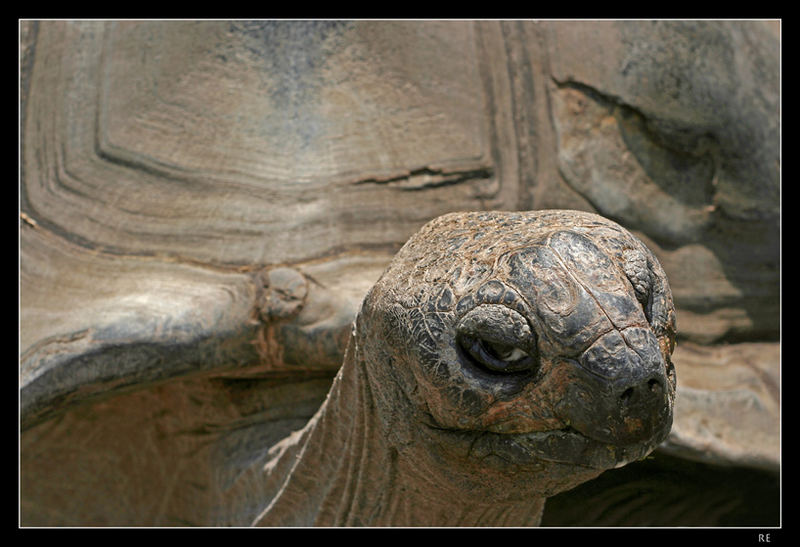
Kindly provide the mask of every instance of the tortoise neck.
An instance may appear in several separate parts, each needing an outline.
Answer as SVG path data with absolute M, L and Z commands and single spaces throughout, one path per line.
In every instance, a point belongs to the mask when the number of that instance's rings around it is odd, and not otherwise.
M 390 446 L 378 422 L 375 404 L 363 364 L 358 362 L 355 339 L 351 339 L 343 365 L 334 381 L 325 403 L 304 429 L 294 434 L 275 447 L 277 455 L 265 468 L 274 493 L 268 506 L 253 523 L 259 526 L 524 526 L 539 525 L 545 499 L 533 499 L 525 503 L 489 504 L 482 500 L 469 500 L 469 494 L 438 485 Z

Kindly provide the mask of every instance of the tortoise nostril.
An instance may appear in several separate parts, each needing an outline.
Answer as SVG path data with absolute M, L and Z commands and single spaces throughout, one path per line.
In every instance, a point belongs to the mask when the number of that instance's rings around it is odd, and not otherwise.
M 628 387 L 620 396 L 620 399 L 624 402 L 626 402 L 632 397 L 634 390 L 632 387 Z
M 645 396 L 646 393 L 659 394 L 662 390 L 662 384 L 660 380 L 656 378 L 652 378 L 647 381 L 639 385 L 626 388 L 620 395 L 619 398 L 623 403 L 628 404 L 634 399 L 638 400 Z

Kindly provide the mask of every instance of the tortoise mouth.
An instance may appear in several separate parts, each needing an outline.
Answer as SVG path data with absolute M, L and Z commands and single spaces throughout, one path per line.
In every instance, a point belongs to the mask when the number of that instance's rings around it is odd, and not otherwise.
M 616 444 L 597 440 L 589 437 L 570 427 L 557 430 L 509 434 L 486 431 L 479 432 L 470 448 L 470 456 L 481 459 L 491 455 L 520 466 L 537 466 L 545 462 L 571 465 L 601 470 L 617 468 L 642 459 L 655 449 L 666 436 L 666 432 L 646 441 L 627 444 Z

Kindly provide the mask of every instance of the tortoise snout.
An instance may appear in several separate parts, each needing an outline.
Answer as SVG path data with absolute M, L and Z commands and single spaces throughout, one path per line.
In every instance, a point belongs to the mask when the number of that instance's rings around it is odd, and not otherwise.
M 625 384 L 617 390 L 616 405 L 610 404 L 606 416 L 607 422 L 602 429 L 604 434 L 606 430 L 611 435 L 604 439 L 625 444 L 635 442 L 642 442 L 656 439 L 663 430 L 671 425 L 671 409 L 665 388 L 666 380 L 664 375 L 650 377 L 644 380 Z
M 672 424 L 672 400 L 671 385 L 667 376 L 667 368 L 656 339 L 643 333 L 621 333 L 615 330 L 601 337 L 574 364 L 574 383 L 568 390 L 577 392 L 577 398 L 569 397 L 572 402 L 561 405 L 559 413 L 571 426 L 585 435 L 600 441 L 621 445 L 644 442 L 658 442 L 666 436 Z

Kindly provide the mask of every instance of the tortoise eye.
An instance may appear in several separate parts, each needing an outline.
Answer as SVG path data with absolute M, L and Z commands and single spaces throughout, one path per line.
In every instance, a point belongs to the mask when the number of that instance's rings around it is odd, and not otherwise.
M 466 334 L 458 336 L 458 343 L 464 355 L 480 367 L 494 373 L 509 373 L 533 370 L 537 364 L 536 357 L 517 347 L 498 342 L 489 341 Z
M 633 287 L 637 299 L 641 304 L 649 322 L 650 320 L 650 312 L 648 304 L 652 283 L 650 271 L 647 259 L 643 253 L 633 249 L 626 249 L 623 253 L 622 264 L 625 274 Z
M 514 362 L 528 356 L 526 352 L 516 347 L 498 343 L 491 342 L 485 340 L 481 341 L 484 348 L 496 359 L 508 362 Z
M 456 328 L 456 344 L 462 361 L 484 371 L 502 374 L 534 371 L 538 366 L 537 339 L 525 318 L 516 311 L 502 305 L 482 304 L 469 311 L 459 322 Z

